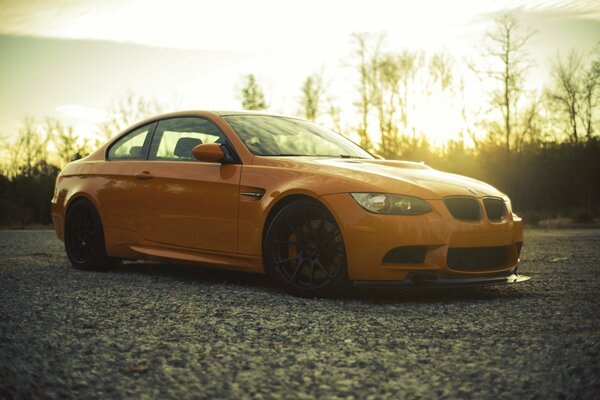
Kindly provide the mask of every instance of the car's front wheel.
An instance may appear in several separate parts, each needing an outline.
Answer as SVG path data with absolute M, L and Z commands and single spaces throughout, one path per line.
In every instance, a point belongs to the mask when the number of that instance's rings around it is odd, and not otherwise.
M 97 210 L 89 201 L 81 199 L 76 201 L 69 209 L 66 217 L 65 226 L 65 247 L 67 255 L 72 265 L 76 268 L 84 270 L 108 270 L 116 266 L 121 260 L 110 257 L 106 254 L 103 228 Z
M 342 234 L 335 220 L 329 211 L 317 201 L 307 199 L 293 202 L 284 206 L 276 213 L 268 227 L 263 247 L 263 255 L 266 271 L 279 285 L 292 294 L 308 297 L 319 297 L 338 293 L 347 287 L 346 255 Z

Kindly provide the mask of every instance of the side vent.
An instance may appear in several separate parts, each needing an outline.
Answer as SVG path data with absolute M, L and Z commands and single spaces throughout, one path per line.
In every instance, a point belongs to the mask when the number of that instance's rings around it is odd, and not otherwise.
M 247 187 L 241 187 L 240 190 L 240 195 L 243 199 L 250 200 L 261 200 L 265 193 L 265 190 L 261 188 Z

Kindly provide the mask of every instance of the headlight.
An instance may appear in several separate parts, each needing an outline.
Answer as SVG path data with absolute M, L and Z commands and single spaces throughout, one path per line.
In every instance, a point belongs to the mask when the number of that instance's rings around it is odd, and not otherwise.
M 420 215 L 432 211 L 430 205 L 425 201 L 421 199 L 413 197 L 400 195 L 376 193 L 351 193 L 352 196 L 357 202 L 360 205 L 368 211 L 380 214 L 413 215 Z

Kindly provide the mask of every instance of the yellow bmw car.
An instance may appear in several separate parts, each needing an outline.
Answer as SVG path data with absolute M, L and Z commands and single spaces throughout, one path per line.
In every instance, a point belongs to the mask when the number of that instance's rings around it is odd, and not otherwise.
M 523 240 L 522 220 L 513 213 L 508 197 L 490 185 L 465 177 L 438 171 L 417 163 L 378 159 L 343 136 L 306 120 L 256 113 L 188 111 L 157 116 L 135 124 L 85 158 L 67 165 L 58 177 L 52 207 L 54 227 L 73 266 L 83 269 L 105 269 L 113 267 L 121 260 L 158 259 L 266 274 L 291 293 L 306 296 L 321 296 L 352 285 L 364 287 L 442 286 L 446 287 L 492 285 L 521 282 L 529 278 L 516 273 Z

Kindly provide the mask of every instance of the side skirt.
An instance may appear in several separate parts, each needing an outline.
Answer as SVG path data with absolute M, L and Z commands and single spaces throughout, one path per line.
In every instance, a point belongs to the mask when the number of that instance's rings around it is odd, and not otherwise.
M 201 264 L 205 266 L 213 266 L 226 269 L 249 272 L 264 273 L 264 270 L 261 257 L 256 256 L 200 251 L 192 251 L 169 248 L 161 248 L 145 246 L 130 246 L 128 248 L 143 259 L 152 260 L 172 261 L 196 264 Z

